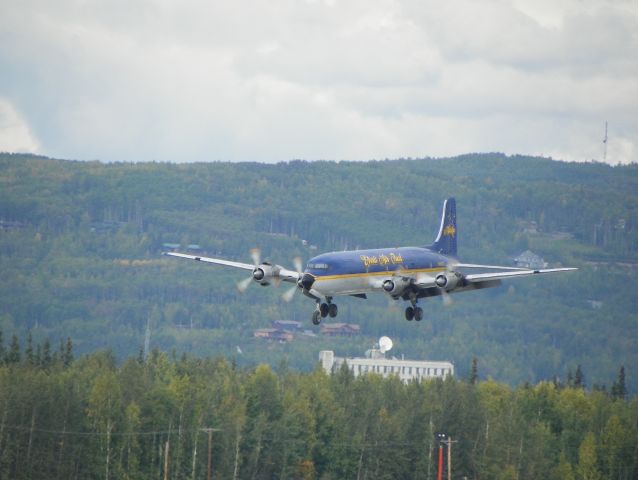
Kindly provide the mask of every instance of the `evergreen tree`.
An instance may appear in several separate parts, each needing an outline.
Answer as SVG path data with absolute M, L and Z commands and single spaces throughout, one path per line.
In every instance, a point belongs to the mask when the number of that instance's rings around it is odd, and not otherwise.
M 627 394 L 627 390 L 625 382 L 625 369 L 622 365 L 618 374 L 618 379 L 614 382 L 611 390 L 611 394 L 613 398 L 618 399 L 625 399 Z
M 21 354 L 19 342 L 18 337 L 14 334 L 12 337 L 8 353 L 7 352 L 6 362 L 12 364 L 16 364 L 20 362 L 21 358 Z
M 6 354 L 4 345 L 3 334 L 2 330 L 0 330 L 0 366 L 5 360 L 5 356 Z
M 62 356 L 63 363 L 65 367 L 69 367 L 73 361 L 74 360 L 73 349 L 73 345 L 72 341 L 70 337 L 67 337 L 67 338 Z
M 29 332 L 27 338 L 27 342 L 25 350 L 25 359 L 27 363 L 30 367 L 34 365 L 34 358 L 33 343 L 32 334 L 33 333 Z
M 469 383 L 473 385 L 477 383 L 478 377 L 478 361 L 476 357 L 473 357 L 471 367 L 470 375 L 469 379 Z
M 41 365 L 44 369 L 50 367 L 51 363 L 52 363 L 51 348 L 50 342 L 48 338 L 46 338 L 43 343 L 42 350 Z
M 583 372 L 580 364 L 578 364 L 577 367 L 574 378 L 574 387 L 579 388 L 585 388 L 585 381 Z

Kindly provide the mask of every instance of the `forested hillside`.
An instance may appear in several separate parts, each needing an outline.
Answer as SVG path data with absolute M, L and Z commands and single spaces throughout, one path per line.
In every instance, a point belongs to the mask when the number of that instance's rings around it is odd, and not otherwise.
M 382 335 L 393 337 L 396 355 L 454 361 L 458 375 L 466 376 L 473 356 L 479 359 L 482 375 L 514 385 L 565 376 L 580 364 L 588 387 L 611 385 L 621 365 L 626 367 L 629 391 L 636 392 L 638 364 L 638 297 L 635 286 L 638 260 L 638 167 L 567 163 L 538 158 L 480 154 L 452 158 L 358 162 L 214 163 L 190 164 L 76 162 L 5 154 L 0 156 L 0 328 L 6 337 L 31 333 L 36 341 L 50 340 L 53 345 L 71 335 L 78 353 L 109 347 L 119 359 L 136 354 L 143 345 L 147 323 L 151 329 L 150 347 L 202 355 L 221 354 L 241 365 L 286 363 L 290 368 L 311 371 L 321 349 L 333 349 L 340 355 L 360 355 Z M 576 273 L 508 281 L 499 289 L 455 295 L 448 308 L 436 298 L 423 302 L 425 321 L 406 323 L 400 308 L 388 307 L 387 298 L 341 299 L 338 321 L 360 324 L 363 334 L 350 338 L 299 336 L 286 345 L 253 338 L 253 331 L 278 319 L 299 320 L 315 331 L 309 320 L 314 304 L 298 294 L 290 305 L 280 299 L 284 289 L 252 287 L 242 296 L 233 287 L 243 273 L 160 256 L 165 244 L 198 245 L 202 253 L 250 262 L 249 248 L 260 246 L 263 257 L 291 267 L 296 254 L 305 260 L 322 251 L 351 248 L 430 244 L 437 230 L 442 199 L 455 195 L 458 207 L 459 253 L 464 262 L 511 265 L 514 257 L 529 248 L 552 266 L 578 266 Z
M 453 377 L 403 385 L 396 377 L 384 379 L 375 374 L 354 378 L 346 368 L 328 377 L 320 368 L 304 375 L 284 368 L 275 374 L 267 364 L 244 370 L 221 358 L 172 358 L 163 352 L 153 351 L 146 360 L 130 358 L 118 367 L 112 355 L 101 351 L 75 360 L 71 343 L 64 342 L 60 349 L 29 343 L 22 352 L 13 339 L 0 367 L 0 479 L 115 479 L 207 478 L 209 459 L 214 479 L 436 479 L 438 442 L 436 434 L 445 433 L 453 439 L 452 478 L 519 480 L 635 479 L 638 473 L 638 399 L 624 399 L 620 373 L 612 395 L 599 391 L 587 392 L 577 385 L 568 386 L 545 382 L 513 388 L 493 381 L 464 381 Z

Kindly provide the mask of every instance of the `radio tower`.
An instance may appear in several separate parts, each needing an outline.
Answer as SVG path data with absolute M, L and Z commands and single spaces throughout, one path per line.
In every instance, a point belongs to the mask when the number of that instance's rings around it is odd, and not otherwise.
M 608 123 L 606 120 L 605 125 L 605 134 L 603 139 L 604 149 L 603 161 L 606 162 L 607 149 L 608 135 Z

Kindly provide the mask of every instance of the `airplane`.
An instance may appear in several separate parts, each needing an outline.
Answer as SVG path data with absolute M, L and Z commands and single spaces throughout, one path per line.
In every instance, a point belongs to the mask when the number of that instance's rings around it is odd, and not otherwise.
M 332 300 L 338 296 L 351 296 L 366 299 L 369 293 L 383 293 L 395 300 L 401 299 L 410 303 L 405 310 L 405 319 L 419 321 L 423 319 L 423 309 L 417 305 L 421 298 L 441 296 L 446 300 L 449 294 L 496 287 L 505 279 L 533 275 L 578 270 L 574 268 L 535 269 L 460 263 L 457 258 L 457 243 L 456 202 L 454 198 L 449 198 L 444 201 L 438 234 L 432 245 L 421 247 L 404 247 L 328 252 L 310 259 L 303 271 L 300 258 L 295 259 L 295 269 L 291 270 L 269 262 L 261 262 L 259 251 L 255 249 L 251 250 L 253 264 L 167 251 L 166 255 L 250 271 L 252 275 L 236 285 L 242 293 L 253 281 L 263 286 L 283 281 L 295 284 L 281 296 L 288 303 L 297 290 L 317 303 L 312 316 L 313 325 L 319 325 L 322 318 L 338 316 L 338 307 Z M 466 273 L 466 270 L 475 271 L 483 270 L 488 272 Z

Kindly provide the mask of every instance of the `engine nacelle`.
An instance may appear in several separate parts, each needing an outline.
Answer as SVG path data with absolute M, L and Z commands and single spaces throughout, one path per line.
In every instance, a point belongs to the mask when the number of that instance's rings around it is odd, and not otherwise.
M 397 296 L 402 294 L 405 289 L 411 285 L 411 279 L 409 278 L 398 277 L 398 278 L 389 279 L 384 281 L 382 285 L 383 290 L 393 296 Z
M 269 285 L 271 280 L 276 274 L 275 270 L 272 265 L 267 263 L 263 263 L 254 269 L 252 275 L 254 280 L 263 286 Z
M 440 274 L 436 276 L 435 281 L 436 286 L 447 291 L 450 291 L 456 288 L 459 284 L 461 279 L 461 275 L 457 273 L 453 272 L 449 272 L 444 274 Z

